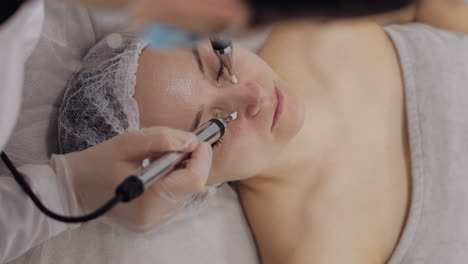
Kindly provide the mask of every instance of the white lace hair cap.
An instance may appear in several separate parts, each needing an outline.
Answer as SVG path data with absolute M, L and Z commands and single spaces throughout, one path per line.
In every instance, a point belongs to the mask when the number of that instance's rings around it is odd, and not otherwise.
M 144 40 L 138 37 L 133 33 L 114 33 L 109 35 L 92 47 L 83 60 L 80 68 L 73 75 L 67 86 L 59 114 L 58 123 L 59 149 L 61 154 L 82 150 L 100 143 L 122 133 L 139 129 L 139 116 L 137 103 L 133 97 L 136 80 L 136 74 L 139 56 L 147 44 Z

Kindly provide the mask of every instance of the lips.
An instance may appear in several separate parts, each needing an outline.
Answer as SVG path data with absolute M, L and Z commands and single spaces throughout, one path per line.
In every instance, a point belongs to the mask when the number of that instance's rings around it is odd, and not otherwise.
M 278 122 L 284 109 L 284 96 L 282 92 L 279 88 L 275 87 L 276 98 L 275 103 L 274 109 L 275 109 L 273 117 L 272 125 L 271 129 L 273 129 Z

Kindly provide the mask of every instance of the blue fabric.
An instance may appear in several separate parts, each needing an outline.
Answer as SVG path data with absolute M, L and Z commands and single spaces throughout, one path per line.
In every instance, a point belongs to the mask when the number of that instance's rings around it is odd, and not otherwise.
M 155 50 L 163 50 L 183 46 L 193 46 L 197 44 L 202 38 L 201 36 L 177 30 L 173 28 L 166 26 L 158 24 L 154 24 L 149 27 L 143 32 L 143 38 L 149 43 L 149 47 Z

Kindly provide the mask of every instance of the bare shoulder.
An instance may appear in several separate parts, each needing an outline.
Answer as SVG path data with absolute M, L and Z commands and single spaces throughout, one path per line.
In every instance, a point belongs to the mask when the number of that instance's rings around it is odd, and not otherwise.
M 273 68 L 287 79 L 304 81 L 308 76 L 320 74 L 317 78 L 326 79 L 332 82 L 342 80 L 349 82 L 354 80 L 360 83 L 367 82 L 372 83 L 379 79 L 383 83 L 387 82 L 391 86 L 401 83 L 398 57 L 392 42 L 382 27 L 378 24 L 370 20 L 366 21 L 359 20 L 323 22 L 313 21 L 301 21 L 282 24 L 277 26 L 273 32 L 271 37 L 260 54 Z
M 309 193 L 301 214 L 308 211 L 304 224 L 296 233 L 302 235 L 292 247 L 296 249 L 287 263 L 384 263 L 390 256 L 399 238 L 406 216 L 408 200 L 408 169 L 404 113 L 404 91 L 397 53 L 391 40 L 381 26 L 374 22 L 361 20 L 321 22 L 304 21 L 279 25 L 260 54 L 273 68 L 303 91 L 310 90 L 319 92 L 302 96 L 309 101 L 307 105 L 314 110 L 308 117 L 311 123 L 327 120 L 320 124 L 322 135 L 332 135 L 333 147 L 330 151 L 330 168 L 319 192 Z
M 426 23 L 439 28 L 451 31 L 455 31 L 463 33 L 468 34 L 468 3 L 463 0 L 452 0 L 448 1 L 444 0 L 419 0 L 416 11 L 416 20 L 420 22 Z

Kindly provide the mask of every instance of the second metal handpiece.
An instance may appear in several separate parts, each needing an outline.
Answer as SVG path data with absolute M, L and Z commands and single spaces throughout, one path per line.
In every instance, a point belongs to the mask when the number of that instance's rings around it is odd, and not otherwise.
M 233 48 L 232 41 L 227 39 L 223 39 L 215 37 L 211 37 L 210 40 L 211 44 L 216 55 L 220 61 L 222 65 L 222 66 L 226 68 L 231 78 L 232 83 L 237 84 L 238 80 L 234 72 L 233 67 Z

